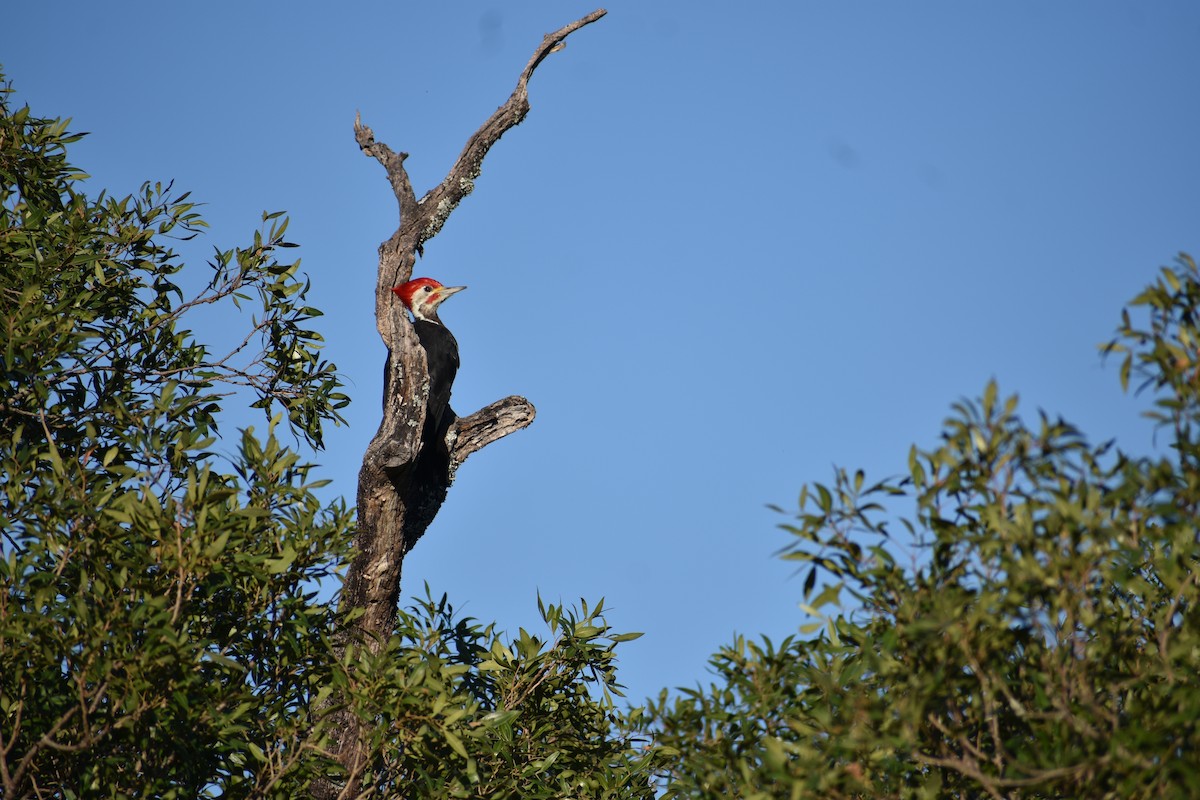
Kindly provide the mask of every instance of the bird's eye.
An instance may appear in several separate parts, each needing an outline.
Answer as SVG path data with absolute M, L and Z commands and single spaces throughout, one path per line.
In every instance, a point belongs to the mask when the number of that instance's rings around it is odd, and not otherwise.
M 424 292 L 428 293 L 432 291 L 432 287 L 428 285 L 424 287 Z

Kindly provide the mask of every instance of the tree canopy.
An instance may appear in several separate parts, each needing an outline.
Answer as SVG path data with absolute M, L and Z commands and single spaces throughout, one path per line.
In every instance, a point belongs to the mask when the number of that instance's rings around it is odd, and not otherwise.
M 936 448 L 911 450 L 904 476 L 870 483 L 862 472 L 837 471 L 833 484 L 804 487 L 792 520 L 781 526 L 794 538 L 782 556 L 804 567 L 805 610 L 819 619 L 782 642 L 739 640 L 713 657 L 714 684 L 653 703 L 648 716 L 662 755 L 673 759 L 662 777 L 670 796 L 815 797 L 1191 797 L 1200 795 L 1200 621 L 1197 617 L 1197 511 L 1200 506 L 1200 330 L 1197 326 L 1200 274 L 1193 259 L 1183 254 L 1123 312 L 1117 336 L 1103 348 L 1119 360 L 1123 388 L 1132 382 L 1155 399 L 1149 414 L 1163 429 L 1168 447 L 1161 456 L 1133 456 L 1110 442 L 1092 444 L 1068 422 L 1042 413 L 1029 425 L 1017 415 L 1017 399 L 988 384 L 979 401 L 957 403 Z

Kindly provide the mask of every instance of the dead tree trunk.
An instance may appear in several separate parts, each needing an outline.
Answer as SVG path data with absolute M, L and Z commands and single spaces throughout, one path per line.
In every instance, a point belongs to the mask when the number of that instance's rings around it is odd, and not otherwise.
M 502 437 L 531 424 L 535 411 L 524 397 L 510 396 L 462 418 L 453 417 L 446 436 L 447 457 L 436 469 L 416 468 L 421 451 L 429 384 L 425 354 L 403 308 L 391 289 L 409 280 L 424 243 L 437 234 L 460 201 L 471 192 L 486 153 L 504 133 L 521 122 L 529 111 L 527 83 L 546 56 L 564 47 L 566 36 L 606 15 L 602 8 L 544 37 L 521 74 L 510 98 L 472 135 L 443 182 L 417 200 L 404 165 L 407 154 L 394 152 L 356 117 L 354 130 L 360 148 L 384 167 L 399 205 L 399 229 L 380 245 L 375 304 L 377 327 L 387 349 L 382 422 L 366 450 L 358 479 L 356 556 L 349 567 L 339 605 L 340 617 L 361 609 L 361 613 L 338 634 L 344 643 L 375 648 L 391 636 L 396 618 L 403 558 L 424 533 L 444 501 L 456 468 L 471 454 Z M 314 797 L 358 797 L 369 759 L 354 715 L 344 712 L 335 717 L 334 751 L 348 773 L 344 784 L 314 787 Z

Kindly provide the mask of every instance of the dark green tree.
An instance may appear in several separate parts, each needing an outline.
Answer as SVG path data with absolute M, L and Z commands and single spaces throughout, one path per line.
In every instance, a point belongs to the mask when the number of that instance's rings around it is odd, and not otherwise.
M 315 586 L 344 557 L 352 516 L 342 502 L 319 503 L 311 468 L 273 436 L 280 420 L 318 446 L 322 427 L 345 403 L 333 365 L 319 359 L 319 336 L 305 326 L 320 313 L 303 305 L 306 288 L 295 263 L 279 262 L 287 223 L 269 214 L 249 246 L 214 252 L 205 286 L 188 300 L 176 280 L 183 267 L 171 240 L 194 237 L 205 225 L 187 198 L 158 183 L 122 199 L 84 194 L 79 171 L 66 160 L 66 121 L 43 119 L 12 105 L 10 87 L 0 97 L 0 528 L 3 532 L 0 605 L 0 791 L 5 797 L 139 794 L 195 797 L 207 786 L 237 792 L 266 787 L 304 760 L 312 695 L 330 680 L 329 609 L 313 601 Z M 196 307 L 253 303 L 255 317 L 231 352 L 213 354 L 183 326 Z M 222 397 L 239 389 L 270 414 L 265 438 L 249 428 L 234 439 L 235 454 L 216 456 Z
M 993 383 L 978 402 L 956 404 L 937 448 L 911 451 L 905 476 L 869 484 L 861 472 L 837 471 L 834 483 L 803 488 L 794 520 L 782 526 L 795 538 L 783 557 L 803 565 L 806 608 L 818 620 L 782 642 L 738 640 L 713 657 L 714 684 L 653 703 L 645 720 L 669 766 L 661 775 L 669 797 L 906 798 L 960 797 L 1151 798 L 1200 796 L 1200 652 L 1198 511 L 1200 499 L 1200 271 L 1184 254 L 1124 311 L 1117 337 L 1103 349 L 1119 359 L 1122 387 L 1133 381 L 1154 400 L 1148 414 L 1161 425 L 1168 447 L 1164 455 L 1134 457 L 1111 444 L 1091 445 L 1070 423 L 1042 415 L 1030 426 L 1017 415 L 1017 398 L 1002 399 Z M 821 617 L 820 609 L 843 602 L 846 609 Z

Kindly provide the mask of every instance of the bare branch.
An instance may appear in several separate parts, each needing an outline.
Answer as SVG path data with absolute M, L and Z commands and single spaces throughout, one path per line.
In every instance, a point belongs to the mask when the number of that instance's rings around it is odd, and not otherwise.
M 454 443 L 451 450 L 451 460 L 454 468 L 464 462 L 470 455 L 497 440 L 526 427 L 533 421 L 536 412 L 534 407 L 525 397 L 511 396 L 495 402 L 466 417 L 457 420 L 453 429 Z
M 509 130 L 522 122 L 530 109 L 528 97 L 528 83 L 537 68 L 547 56 L 562 49 L 568 35 L 605 16 L 607 10 L 598 10 L 545 36 L 523 71 L 512 94 L 468 141 L 448 175 L 439 186 L 427 193 L 421 200 L 422 212 L 418 244 L 422 244 L 440 231 L 450 213 L 474 187 L 474 181 L 480 174 L 483 160 L 490 148 Z
M 563 49 L 567 36 L 607 15 L 606 9 L 599 9 L 545 36 L 522 72 L 512 94 L 468 140 L 455 163 L 441 183 L 417 201 L 404 165 L 407 153 L 396 153 L 385 144 L 376 140 L 373 131 L 357 114 L 354 127 L 356 140 L 363 152 L 378 161 L 385 169 L 399 205 L 400 225 L 395 234 L 380 247 L 380 285 L 377 289 L 377 316 L 386 309 L 387 289 L 411 279 L 415 256 L 426 242 L 438 233 L 453 210 L 474 189 L 474 181 L 480 174 L 484 157 L 503 134 L 520 123 L 529 112 L 528 84 L 537 68 L 550 54 Z
M 406 152 L 397 153 L 391 150 L 386 144 L 375 140 L 373 130 L 362 123 L 360 113 L 356 112 L 354 127 L 356 141 L 364 153 L 374 158 L 384 167 L 398 202 L 401 219 L 413 215 L 417 207 L 417 201 L 410 180 L 404 167 L 404 161 L 409 156 Z

